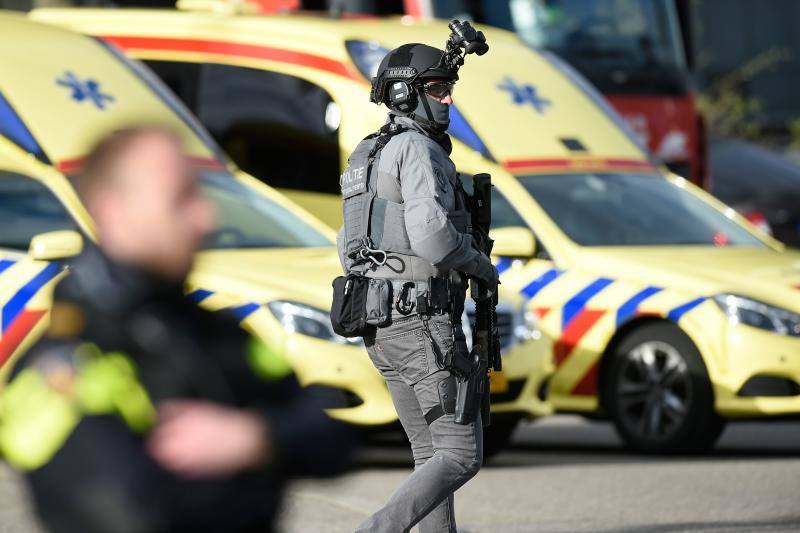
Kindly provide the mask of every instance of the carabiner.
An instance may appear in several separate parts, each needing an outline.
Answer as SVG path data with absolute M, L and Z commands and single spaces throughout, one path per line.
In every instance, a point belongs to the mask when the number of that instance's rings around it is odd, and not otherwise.
M 387 263 L 388 256 L 387 252 L 382 250 L 374 249 L 368 247 L 364 247 L 359 251 L 359 255 L 364 261 L 369 260 L 378 266 L 383 266 Z M 381 259 L 377 258 L 382 255 Z

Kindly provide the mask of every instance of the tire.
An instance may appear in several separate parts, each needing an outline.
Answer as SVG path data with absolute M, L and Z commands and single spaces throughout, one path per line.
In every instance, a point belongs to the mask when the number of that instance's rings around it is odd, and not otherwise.
M 514 431 L 522 417 L 520 415 L 508 414 L 493 414 L 491 417 L 491 425 L 483 429 L 483 459 L 484 463 L 507 447 L 510 441 Z
M 606 406 L 618 432 L 628 446 L 638 451 L 648 453 L 674 453 L 701 452 L 712 448 L 725 427 L 725 421 L 715 413 L 713 391 L 701 354 L 688 336 L 672 323 L 660 322 L 646 325 L 634 330 L 621 341 L 612 355 L 612 360 L 604 379 L 603 393 Z

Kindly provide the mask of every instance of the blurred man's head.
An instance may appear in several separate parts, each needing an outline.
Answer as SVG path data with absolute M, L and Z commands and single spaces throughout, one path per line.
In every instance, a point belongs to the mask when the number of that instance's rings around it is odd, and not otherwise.
M 139 266 L 165 279 L 178 280 L 185 276 L 191 267 L 193 256 L 214 224 L 214 207 L 201 193 L 197 179 L 177 137 L 168 131 L 150 126 L 118 131 L 98 144 L 88 158 L 85 167 L 76 184 L 78 193 L 96 224 L 101 248 L 113 259 Z

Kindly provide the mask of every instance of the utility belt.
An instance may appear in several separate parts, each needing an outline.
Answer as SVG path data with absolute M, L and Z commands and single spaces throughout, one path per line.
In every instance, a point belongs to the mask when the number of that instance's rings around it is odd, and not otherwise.
M 455 291 L 451 290 L 451 282 L 445 278 L 432 277 L 425 281 L 385 280 L 392 284 L 393 302 L 393 311 L 402 316 L 407 316 L 413 314 L 428 315 L 451 313 L 454 305 Z
M 352 273 L 345 276 L 337 277 L 333 282 L 333 298 L 331 310 L 331 322 L 335 332 L 345 337 L 356 337 L 374 334 L 375 328 L 388 326 L 395 317 L 416 314 L 429 316 L 435 314 L 452 313 L 458 291 L 448 278 L 431 277 L 426 281 L 399 280 L 367 277 L 357 273 Z

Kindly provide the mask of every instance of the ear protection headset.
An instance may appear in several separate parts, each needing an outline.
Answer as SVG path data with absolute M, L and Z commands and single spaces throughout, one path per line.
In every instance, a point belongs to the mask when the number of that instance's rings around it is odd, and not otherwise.
M 387 69 L 380 75 L 373 79 L 370 100 L 375 103 L 384 103 L 384 98 L 386 98 L 386 102 L 391 108 L 396 109 L 404 113 L 410 112 L 416 107 L 417 101 L 417 95 L 413 88 L 413 83 L 417 76 L 417 70 L 412 67 L 392 67 Z
M 398 80 L 389 82 L 388 98 L 390 107 L 404 113 L 410 112 L 416 108 L 417 104 L 417 96 L 416 92 L 408 82 Z

